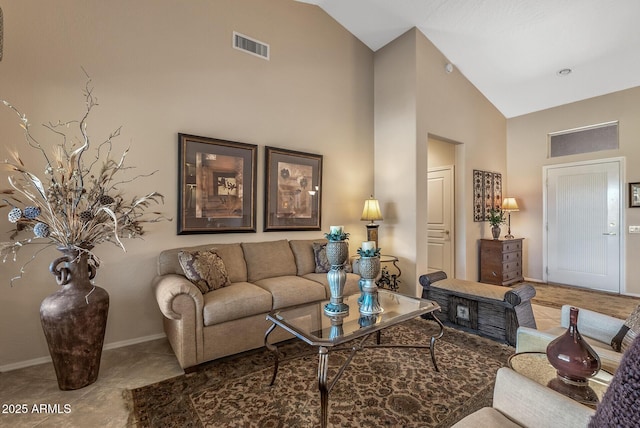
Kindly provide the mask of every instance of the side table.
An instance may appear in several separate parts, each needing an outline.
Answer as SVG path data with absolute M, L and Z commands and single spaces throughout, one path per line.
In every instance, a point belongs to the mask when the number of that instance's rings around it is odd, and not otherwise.
M 545 353 L 541 352 L 523 352 L 514 354 L 509 358 L 508 363 L 510 368 L 528 378 L 540 384 L 556 391 L 580 403 L 590 407 L 595 408 L 602 398 L 612 379 L 613 375 L 601 369 L 595 376 L 591 378 L 585 383 L 572 382 L 559 378 L 554 367 L 549 362 Z

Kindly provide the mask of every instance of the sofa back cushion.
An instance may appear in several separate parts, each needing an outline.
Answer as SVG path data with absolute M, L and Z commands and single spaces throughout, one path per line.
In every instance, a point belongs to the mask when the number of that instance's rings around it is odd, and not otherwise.
M 162 251 L 158 259 L 158 275 L 173 274 L 185 275 L 179 262 L 178 255 L 181 250 L 193 251 L 215 250 L 223 261 L 230 281 L 233 283 L 247 281 L 247 269 L 244 257 L 243 249 L 239 243 L 234 243 L 230 244 L 210 244 L 199 246 L 176 248 Z
M 254 282 L 262 279 L 290 275 L 296 275 L 297 271 L 294 255 L 287 240 L 249 243 L 241 243 L 246 262 L 247 270 L 247 277 L 249 282 Z
M 294 255 L 295 261 L 297 268 L 297 275 L 301 276 L 316 272 L 316 261 L 314 255 L 314 251 L 313 244 L 327 244 L 327 239 L 317 239 L 315 240 L 292 240 L 288 242 Z

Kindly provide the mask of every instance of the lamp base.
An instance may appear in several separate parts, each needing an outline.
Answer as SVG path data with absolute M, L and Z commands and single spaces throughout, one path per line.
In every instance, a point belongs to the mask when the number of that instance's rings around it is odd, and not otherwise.
M 367 241 L 374 241 L 375 243 L 375 248 L 378 248 L 378 229 L 379 225 L 374 223 L 371 223 L 366 225 L 367 231 Z

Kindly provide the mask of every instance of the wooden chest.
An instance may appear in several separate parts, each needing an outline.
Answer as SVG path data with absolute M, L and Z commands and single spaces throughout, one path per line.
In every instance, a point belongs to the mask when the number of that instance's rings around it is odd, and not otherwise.
M 480 239 L 480 282 L 499 285 L 509 285 L 523 280 L 522 269 L 522 237 L 515 239 Z

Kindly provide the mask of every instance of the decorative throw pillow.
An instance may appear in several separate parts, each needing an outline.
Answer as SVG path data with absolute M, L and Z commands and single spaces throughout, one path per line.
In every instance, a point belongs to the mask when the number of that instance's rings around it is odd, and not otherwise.
M 327 259 L 326 250 L 326 243 L 318 243 L 314 242 L 313 245 L 315 264 L 316 265 L 315 270 L 316 273 L 327 273 L 331 269 L 331 265 Z
M 313 245 L 314 257 L 316 266 L 315 273 L 327 273 L 331 269 L 331 265 L 327 258 L 326 251 L 326 247 L 327 243 L 321 243 L 315 242 L 311 245 Z M 346 273 L 352 273 L 352 268 L 351 264 L 347 261 L 344 266 Z
M 230 280 L 222 258 L 214 250 L 196 251 L 191 252 L 182 250 L 178 255 L 179 262 L 187 278 L 204 294 L 211 291 L 230 285 Z
M 625 352 L 630 346 L 633 341 L 640 331 L 640 305 L 638 305 L 627 319 L 617 334 L 612 340 L 611 345 L 616 351 Z

